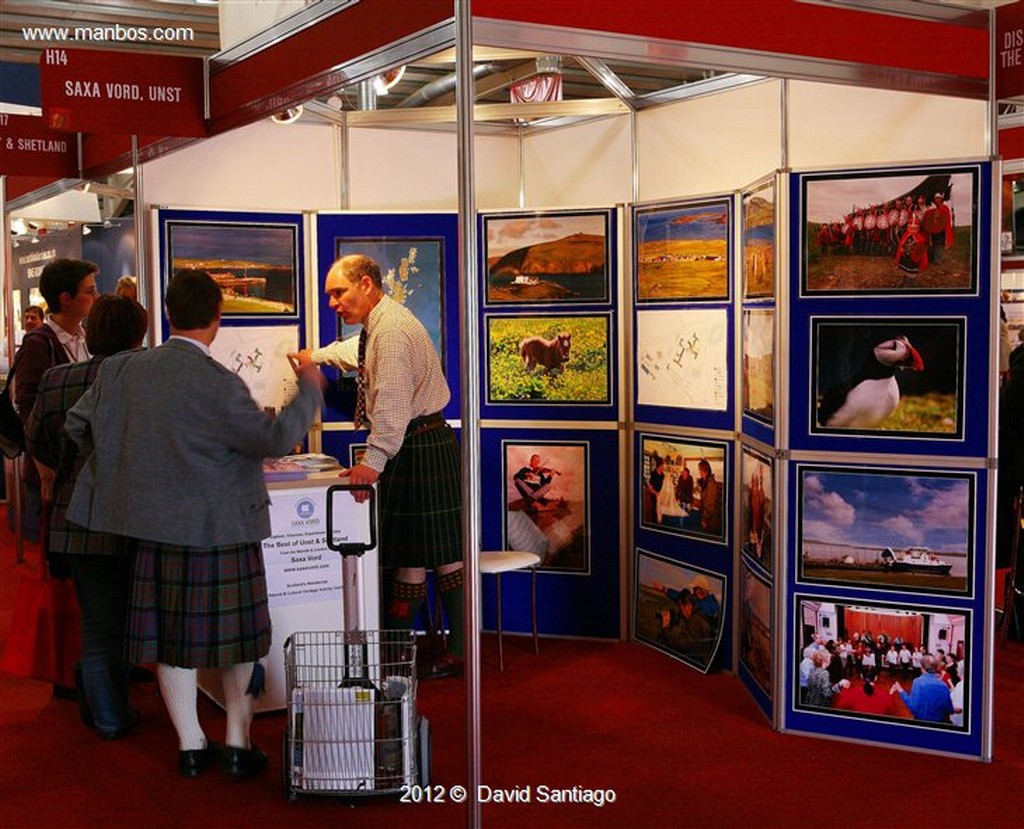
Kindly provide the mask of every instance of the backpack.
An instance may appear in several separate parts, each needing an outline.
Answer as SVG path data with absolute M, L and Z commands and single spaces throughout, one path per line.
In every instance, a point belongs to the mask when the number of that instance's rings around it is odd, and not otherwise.
M 18 365 L 18 355 L 16 354 L 8 377 L 8 381 L 0 393 L 0 450 L 6 458 L 14 459 L 20 456 L 25 450 L 25 439 L 22 421 L 15 409 L 10 394 L 10 387 Z M 56 365 L 56 352 L 54 335 L 42 333 L 47 337 L 51 352 L 51 365 Z

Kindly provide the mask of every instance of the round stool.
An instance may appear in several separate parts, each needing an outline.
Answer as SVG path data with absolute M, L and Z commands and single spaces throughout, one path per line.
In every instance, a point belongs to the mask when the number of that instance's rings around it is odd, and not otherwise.
M 539 555 L 527 552 L 507 551 L 481 551 L 479 555 L 479 567 L 481 574 L 494 574 L 496 578 L 496 591 L 497 605 L 496 609 L 499 662 L 499 668 L 503 672 L 502 619 L 502 596 L 501 577 L 504 572 L 529 570 L 531 575 L 531 607 L 532 629 L 535 653 L 539 653 L 539 647 L 536 608 L 536 568 L 541 560 Z

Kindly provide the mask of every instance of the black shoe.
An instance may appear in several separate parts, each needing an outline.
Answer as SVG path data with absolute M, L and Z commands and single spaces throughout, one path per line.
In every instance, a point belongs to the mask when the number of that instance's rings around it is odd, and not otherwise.
M 178 765 L 180 774 L 185 777 L 190 778 L 198 777 L 212 761 L 218 757 L 220 750 L 220 746 L 213 742 L 208 742 L 206 748 L 202 749 L 179 751 Z
M 429 663 L 420 673 L 420 678 L 424 680 L 431 680 L 462 676 L 464 667 L 463 659 L 459 657 L 446 653 L 440 656 Z
M 236 747 L 226 746 L 221 755 L 221 763 L 223 771 L 233 777 L 239 779 L 251 777 L 261 772 L 267 767 L 268 759 L 266 755 L 254 745 L 248 749 L 243 749 Z

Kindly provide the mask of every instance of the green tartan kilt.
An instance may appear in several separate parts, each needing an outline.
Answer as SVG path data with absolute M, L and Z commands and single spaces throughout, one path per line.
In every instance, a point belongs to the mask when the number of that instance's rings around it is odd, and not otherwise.
M 210 668 L 255 661 L 268 653 L 271 645 L 271 627 L 261 543 L 257 542 L 213 548 L 184 547 L 140 540 L 136 559 L 128 611 L 126 645 L 128 658 L 133 664 L 158 663 L 187 668 Z
M 452 430 L 446 423 L 407 435 L 398 454 L 388 462 L 379 479 L 380 517 L 380 560 L 384 567 L 424 567 L 429 569 L 462 560 L 461 539 L 462 530 L 461 509 L 461 466 L 460 451 Z

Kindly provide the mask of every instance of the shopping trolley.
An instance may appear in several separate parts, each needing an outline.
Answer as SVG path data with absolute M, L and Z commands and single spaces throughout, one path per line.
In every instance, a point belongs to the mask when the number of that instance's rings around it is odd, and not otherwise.
M 358 630 L 362 554 L 376 546 L 375 488 L 365 485 L 337 484 L 327 489 L 327 546 L 342 555 L 344 630 L 293 632 L 284 643 L 287 718 L 283 744 L 283 780 L 286 798 L 294 801 L 300 793 L 349 797 L 403 793 L 413 785 L 429 785 L 430 749 L 429 722 L 416 711 L 417 676 L 415 634 L 410 630 Z M 365 520 L 348 521 L 345 534 L 336 531 L 335 510 L 352 510 L 356 490 L 367 493 Z M 353 524 L 361 524 L 370 531 L 368 541 L 353 541 Z

